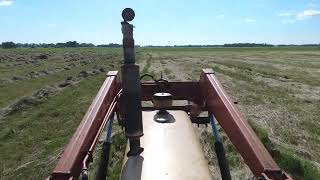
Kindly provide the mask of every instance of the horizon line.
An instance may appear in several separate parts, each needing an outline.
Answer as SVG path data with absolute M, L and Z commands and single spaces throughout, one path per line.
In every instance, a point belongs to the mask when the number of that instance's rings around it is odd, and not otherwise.
M 150 46 L 168 47 L 181 46 L 219 46 L 230 45 L 234 45 L 239 44 L 239 45 L 243 44 L 262 45 L 266 45 L 279 46 L 283 45 L 290 46 L 290 45 L 294 46 L 313 45 L 320 45 L 320 41 L 319 43 L 301 43 L 303 44 L 295 43 L 283 43 L 279 44 L 267 43 L 261 43 L 243 42 L 235 42 L 233 43 L 215 44 L 184 44 L 166 45 L 151 45 L 153 44 L 143 45 L 135 44 L 135 46 L 143 46 L 141 47 Z M 2 41 L 0 44 L 8 42 L 12 42 L 16 44 L 30 44 L 38 45 L 45 44 L 49 45 L 50 44 L 54 44 L 56 45 L 60 43 L 75 42 L 76 42 L 79 44 L 91 44 L 95 46 L 104 45 L 122 45 L 122 43 L 104 43 L 100 44 L 88 42 L 69 41 L 61 42 L 55 42 L 57 43 L 52 42 L 48 43 L 32 43 L 8 41 Z

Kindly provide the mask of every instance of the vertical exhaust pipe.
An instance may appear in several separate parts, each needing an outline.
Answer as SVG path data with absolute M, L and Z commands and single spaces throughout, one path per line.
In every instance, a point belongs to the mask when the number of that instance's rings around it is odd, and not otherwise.
M 141 154 L 143 152 L 143 148 L 140 145 L 140 137 L 143 136 L 142 112 L 141 109 L 141 86 L 140 81 L 139 66 L 135 64 L 134 40 L 133 37 L 133 25 L 127 22 L 133 20 L 135 16 L 134 12 L 131 8 L 127 8 L 123 10 L 122 15 L 124 21 L 121 22 L 122 27 L 123 39 L 123 44 L 124 62 L 121 68 L 122 77 L 123 97 L 122 102 L 125 114 L 124 113 L 125 129 L 125 134 L 129 139 L 130 149 L 127 156 L 133 156 Z

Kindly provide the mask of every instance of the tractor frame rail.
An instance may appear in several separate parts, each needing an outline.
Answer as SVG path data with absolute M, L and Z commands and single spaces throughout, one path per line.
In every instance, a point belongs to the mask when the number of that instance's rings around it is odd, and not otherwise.
M 154 82 L 141 82 L 141 101 L 152 101 L 152 96 L 162 88 L 165 87 L 166 92 L 172 94 L 174 100 L 186 100 L 195 104 L 203 111 L 207 111 L 213 114 L 227 135 L 255 176 L 265 179 L 272 179 L 277 180 L 292 179 L 286 173 L 281 170 L 247 122 L 241 117 L 234 104 L 227 95 L 215 75 L 212 69 L 203 69 L 199 82 L 194 81 L 190 82 L 165 82 L 165 86 Z M 121 84 L 116 71 L 109 71 L 106 79 L 93 102 L 89 108 L 82 121 L 67 146 L 60 156 L 58 163 L 51 176 L 51 179 L 70 179 L 79 177 L 83 170 L 86 170 L 87 166 L 92 160 L 93 149 L 102 129 L 107 122 L 106 121 L 113 112 L 117 111 L 115 107 L 121 106 L 121 101 L 114 101 L 121 90 Z M 178 110 L 184 110 L 190 114 L 192 108 L 190 104 L 183 106 L 173 106 L 169 109 Z M 211 123 L 204 117 L 198 117 L 192 120 L 193 123 L 204 124 Z M 156 110 L 156 108 L 142 106 L 141 110 Z
M 208 110 L 213 113 L 219 123 L 233 144 L 253 173 L 257 177 L 262 177 L 265 179 L 292 179 L 288 175 L 281 170 L 257 136 L 247 122 L 241 117 L 234 104 L 227 95 L 222 86 L 214 74 L 213 69 L 203 69 L 200 79 L 200 84 L 201 92 Z
M 107 73 L 107 77 L 100 89 L 97 95 L 88 109 L 76 131 L 73 135 L 69 143 L 65 148 L 59 157 L 58 162 L 49 179 L 55 179 L 59 180 L 72 179 L 78 178 L 83 169 L 83 162 L 87 156 L 90 152 L 91 147 L 96 143 L 97 135 L 102 125 L 106 115 L 112 105 L 112 102 L 120 90 L 120 83 L 117 71 L 111 71 Z

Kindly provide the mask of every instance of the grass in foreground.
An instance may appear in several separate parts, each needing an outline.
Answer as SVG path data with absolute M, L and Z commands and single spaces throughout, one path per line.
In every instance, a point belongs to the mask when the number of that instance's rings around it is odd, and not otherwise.
M 303 179 L 316 180 L 320 179 L 320 172 L 314 165 L 307 161 L 295 155 L 295 153 L 288 149 L 282 148 L 284 147 L 274 145 L 271 141 L 268 136 L 268 132 L 264 129 L 260 127 L 259 127 L 253 122 L 249 121 L 251 126 L 270 153 L 274 159 L 279 165 L 281 167 L 287 172 L 291 174 L 294 179 Z
M 78 85 L 69 87 L 58 95 L 49 98 L 43 103 L 38 104 L 31 108 L 13 115 L 1 120 L 0 130 L 10 129 L 10 133 L 2 137 L 0 142 L 0 163 L 2 168 L 1 175 L 2 179 L 42 179 L 48 175 L 57 161 L 58 155 L 64 146 L 70 139 L 74 131 L 79 124 L 88 107 L 104 79 L 103 75 L 91 78 L 78 84 Z

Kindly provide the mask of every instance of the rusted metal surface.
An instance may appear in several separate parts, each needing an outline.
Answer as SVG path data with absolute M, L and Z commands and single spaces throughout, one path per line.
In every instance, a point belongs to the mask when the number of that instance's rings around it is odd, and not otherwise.
M 186 112 L 189 112 L 191 108 L 190 104 L 189 106 L 172 106 L 166 109 L 167 110 L 182 110 Z M 146 106 L 144 107 L 143 105 L 142 110 L 144 111 L 148 111 L 157 110 L 159 109 L 152 106 Z
M 122 107 L 124 108 L 123 114 L 125 123 L 125 133 L 127 137 L 131 139 L 135 139 L 140 137 L 143 136 L 142 114 L 141 109 L 141 87 L 139 77 L 139 66 L 134 64 L 130 64 L 130 65 L 125 64 L 121 67 L 122 75 L 122 85 L 123 93 L 121 98 L 122 103 Z
M 153 104 L 155 108 L 160 109 L 167 109 L 171 107 L 172 107 L 173 102 L 172 97 L 173 96 L 169 93 L 160 92 L 162 93 L 158 93 L 154 94 L 152 101 Z
M 90 148 L 95 138 L 112 101 L 117 94 L 120 88 L 120 82 L 117 75 L 117 71 L 108 72 L 107 77 L 94 100 L 85 115 L 69 143 L 64 150 L 60 156 L 60 158 L 52 174 L 52 179 L 68 179 L 72 177 L 78 177 L 81 172 L 82 168 L 82 162 Z
M 118 98 L 119 98 L 122 91 L 120 89 L 118 93 L 114 98 L 112 102 L 111 102 L 107 112 L 102 123 L 101 124 L 97 134 L 89 150 L 89 151 L 93 151 L 94 147 L 95 149 L 96 143 L 97 143 L 104 128 L 110 119 L 115 110 L 117 103 Z
M 92 143 L 90 148 L 87 153 L 82 163 L 83 164 L 82 171 L 83 172 L 88 170 L 87 165 L 93 160 L 92 157 L 94 149 L 95 148 L 99 138 L 100 138 L 101 135 L 104 128 L 110 119 L 110 118 L 114 112 L 117 102 L 118 99 L 121 93 L 121 89 L 119 92 L 114 98 L 110 105 L 102 123 L 101 124 L 97 133 Z
M 167 83 L 166 82 L 165 88 L 166 86 L 165 92 L 170 93 L 173 97 L 174 100 L 187 100 L 195 102 L 201 104 L 202 100 L 201 93 L 199 85 L 199 82 L 187 82 L 171 81 Z M 155 93 L 162 92 L 159 88 L 161 88 L 154 82 L 143 82 L 141 83 L 142 93 L 142 100 L 145 101 L 150 101 Z
M 132 21 L 133 20 L 135 16 L 135 11 L 134 13 L 133 9 L 129 8 L 125 8 L 122 13 L 122 18 L 123 16 L 124 21 Z
M 133 35 L 133 30 L 134 26 L 126 21 L 134 20 L 135 14 L 133 10 L 129 8 L 123 9 L 122 16 L 124 20 L 121 23 L 122 27 L 123 41 L 123 45 L 124 59 L 123 64 L 121 68 L 123 96 L 121 101 L 123 101 L 122 107 L 124 108 L 123 115 L 124 118 L 125 134 L 129 139 L 130 145 L 130 150 L 126 156 L 131 156 L 138 155 L 144 150 L 140 145 L 140 137 L 143 136 L 142 112 L 141 109 L 141 94 L 140 73 L 139 66 L 135 64 L 134 40 Z
M 233 103 L 227 96 L 221 85 L 215 76 L 211 69 L 204 69 L 201 75 L 200 84 L 203 96 L 206 100 L 207 109 L 212 112 L 236 148 L 243 158 L 244 160 L 256 177 L 259 177 L 263 175 L 263 173 L 268 172 L 267 174 L 270 179 L 290 179 L 285 175 L 284 175 L 269 153 L 258 138 L 254 132 L 244 119 L 241 117 Z
M 141 144 L 144 148 L 144 152 L 138 156 L 125 157 L 120 180 L 176 180 L 180 179 L 187 180 L 213 180 L 209 170 L 207 161 L 206 160 L 198 138 L 188 115 L 183 111 L 167 111 L 171 114 L 162 117 L 168 121 L 166 122 L 155 122 L 156 111 L 148 111 L 150 112 L 143 111 L 143 117 L 144 135 L 141 139 Z
M 141 147 L 145 148 L 145 152 L 137 156 L 126 157 L 122 175 L 122 180 L 131 179 L 136 175 L 142 179 L 162 179 L 169 176 L 173 179 L 188 179 L 188 175 L 194 179 L 201 175 L 198 179 L 210 179 L 211 177 L 207 175 L 207 166 L 200 147 L 198 139 L 194 141 L 193 129 L 189 127 L 191 123 L 195 123 L 204 124 L 209 122 L 206 117 L 202 118 L 198 117 L 191 120 L 185 112 L 192 112 L 192 106 L 190 104 L 183 106 L 173 106 L 166 109 L 173 115 L 174 121 L 169 123 L 160 123 L 153 120 L 157 108 L 153 107 L 142 107 L 143 110 L 148 110 L 148 112 L 143 112 L 143 127 L 145 130 L 144 135 L 141 140 Z M 284 173 L 283 173 L 245 120 L 240 116 L 233 103 L 227 96 L 221 85 L 213 73 L 211 69 L 204 69 L 199 82 L 168 82 L 165 84 L 166 92 L 171 93 L 174 100 L 186 100 L 194 102 L 199 105 L 199 111 L 204 110 L 212 112 L 226 133 L 256 177 L 262 177 L 266 179 L 292 179 Z M 62 154 L 58 163 L 52 174 L 53 179 L 69 179 L 72 177 L 78 177 L 82 170 L 86 170 L 88 162 L 91 160 L 91 156 L 100 133 L 110 116 L 116 106 L 116 98 L 119 94 L 120 90 L 120 83 L 116 71 L 108 72 L 108 76 L 95 99 L 88 110 L 77 130 Z M 142 100 L 146 101 L 150 101 L 155 93 L 159 92 L 159 85 L 154 82 L 141 82 Z M 188 156 L 182 150 L 190 152 Z M 188 163 L 191 161 L 198 163 L 192 164 Z M 156 150 L 155 147 L 160 148 L 161 151 Z M 180 171 L 175 171 L 178 166 Z M 193 170 L 198 171 L 195 174 Z

